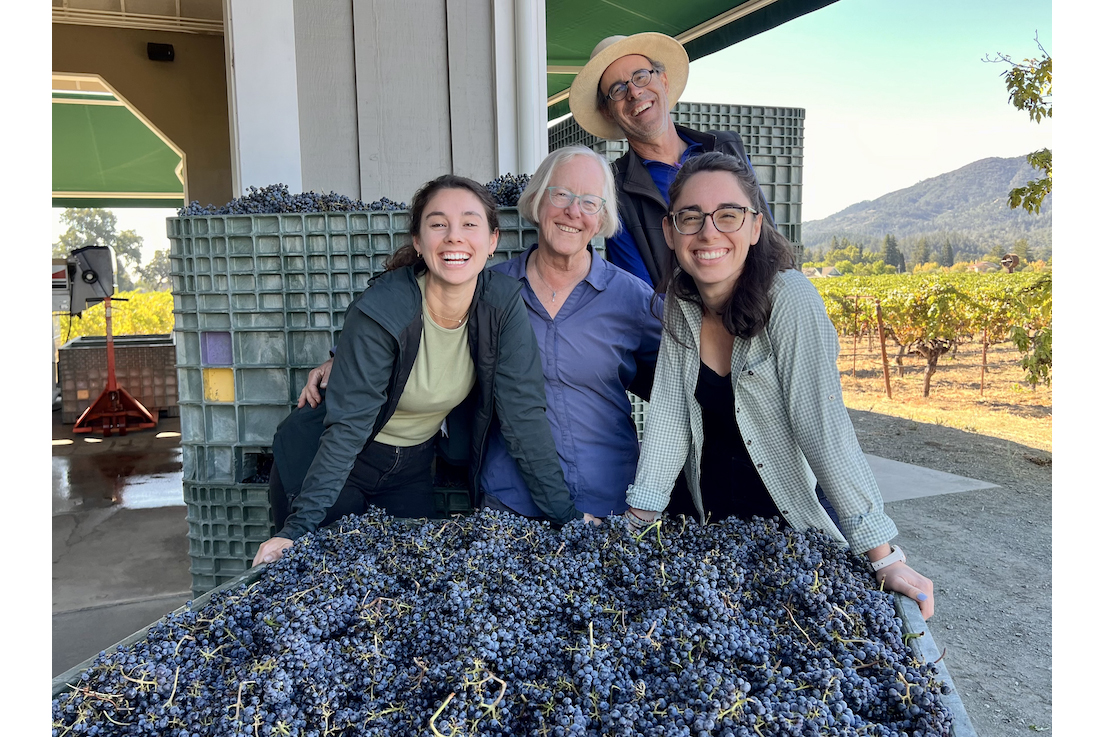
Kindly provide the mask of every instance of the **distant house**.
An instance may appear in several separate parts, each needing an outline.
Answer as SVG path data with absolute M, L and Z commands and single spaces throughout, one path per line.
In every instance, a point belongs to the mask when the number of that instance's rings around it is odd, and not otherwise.
M 817 278 L 838 277 L 843 275 L 833 266 L 824 266 L 826 267 L 817 268 L 809 267 L 802 270 L 804 275 L 808 278 Z
M 969 265 L 967 270 L 977 273 L 987 273 L 1001 270 L 1001 265 L 987 261 L 981 261 Z

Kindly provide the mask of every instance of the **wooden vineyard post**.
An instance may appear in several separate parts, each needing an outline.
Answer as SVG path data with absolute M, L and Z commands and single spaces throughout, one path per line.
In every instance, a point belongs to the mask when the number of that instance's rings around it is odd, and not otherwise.
M 881 308 L 881 301 L 876 299 L 875 304 L 882 358 L 884 381 L 887 397 L 892 399 L 892 395 L 891 384 L 889 376 L 889 368 L 884 327 L 883 322 Z
M 860 296 L 855 294 L 854 323 L 853 358 L 852 379 L 856 378 L 856 358 L 858 351 L 858 303 Z
M 984 328 L 982 348 L 982 366 L 980 376 L 980 396 L 984 396 L 984 390 L 985 378 L 987 363 L 988 328 Z

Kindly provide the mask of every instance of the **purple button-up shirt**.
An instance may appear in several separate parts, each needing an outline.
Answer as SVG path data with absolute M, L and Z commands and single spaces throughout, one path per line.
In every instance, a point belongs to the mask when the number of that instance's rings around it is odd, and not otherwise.
M 634 479 L 639 451 L 637 433 L 626 391 L 639 372 L 651 378 L 656 361 L 662 322 L 649 308 L 653 290 L 646 282 L 594 255 L 588 275 L 571 292 L 554 318 L 550 317 L 526 278 L 526 261 L 537 245 L 522 254 L 493 268 L 523 281 L 522 296 L 542 354 L 548 417 L 567 485 L 578 510 L 600 517 L 622 513 L 626 510 L 625 491 Z M 492 428 L 480 478 L 481 489 L 520 514 L 541 517 L 495 422 Z

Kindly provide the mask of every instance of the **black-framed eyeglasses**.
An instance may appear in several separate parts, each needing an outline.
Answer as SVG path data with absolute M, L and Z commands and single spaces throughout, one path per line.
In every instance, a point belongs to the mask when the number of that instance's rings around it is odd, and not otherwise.
M 716 229 L 722 233 L 729 233 L 737 231 L 742 227 L 748 213 L 755 215 L 759 212 L 752 207 L 734 206 L 728 206 L 719 208 L 712 212 L 706 212 L 696 209 L 684 209 L 673 213 L 669 216 L 675 229 L 682 235 L 695 235 L 702 230 L 707 217 L 711 218 Z
M 642 88 L 646 86 L 650 83 L 652 75 L 655 71 L 654 69 L 639 69 L 633 73 L 629 81 L 637 88 Z M 623 81 L 613 85 L 606 96 L 610 101 L 620 101 L 625 97 L 628 91 L 628 82 Z
M 598 214 L 605 204 L 605 199 L 594 195 L 578 195 L 565 188 L 559 187 L 547 187 L 551 204 L 559 208 L 569 208 L 574 200 L 578 200 L 581 212 L 591 215 Z

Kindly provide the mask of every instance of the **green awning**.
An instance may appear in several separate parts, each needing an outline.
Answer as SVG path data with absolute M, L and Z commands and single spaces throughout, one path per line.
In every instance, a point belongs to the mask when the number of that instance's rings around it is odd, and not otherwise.
M 615 2 L 611 0 L 548 0 L 546 21 L 549 109 L 550 120 L 570 113 L 566 93 L 574 78 L 573 73 L 555 73 L 560 69 L 579 68 L 586 64 L 595 45 L 605 37 L 616 34 L 625 35 L 649 31 L 664 33 L 680 40 L 693 61 L 830 4 L 837 0 L 746 0 L 740 3 L 729 0 L 638 0 L 632 2 Z
M 185 205 L 181 155 L 122 102 L 111 95 L 61 92 L 55 91 L 53 95 L 52 136 L 52 169 L 53 207 L 180 207 Z

